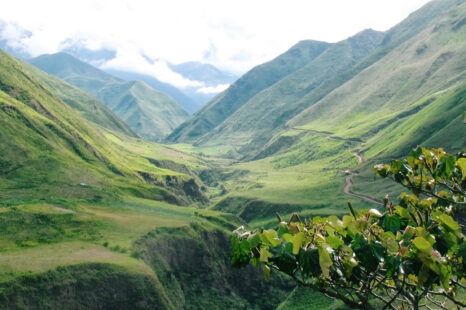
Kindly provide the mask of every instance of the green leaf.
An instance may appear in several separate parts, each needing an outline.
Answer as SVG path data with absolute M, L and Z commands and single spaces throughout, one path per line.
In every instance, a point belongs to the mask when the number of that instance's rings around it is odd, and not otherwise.
M 439 274 L 441 283 L 444 289 L 448 291 L 449 287 L 449 281 L 452 275 L 451 268 L 451 267 L 444 264 L 441 264 L 439 267 Z
M 382 241 L 382 243 L 386 248 L 389 253 L 394 254 L 398 252 L 399 250 L 399 245 L 397 241 L 396 240 L 395 235 L 391 232 L 384 232 L 381 237 Z
M 416 236 L 421 237 L 425 237 L 429 234 L 428 233 L 424 227 L 417 227 L 416 226 L 415 231 Z
M 443 158 L 441 158 L 445 160 L 445 171 L 447 176 L 450 175 L 451 171 L 453 171 L 455 167 L 456 162 L 454 156 L 450 156 L 452 155 L 448 156 Z
M 305 237 L 305 235 L 303 232 L 299 232 L 299 233 L 295 235 L 292 242 L 293 244 L 293 253 L 294 255 L 298 255 L 300 249 L 303 241 Z
M 250 251 L 249 243 L 246 239 L 240 240 L 236 234 L 233 234 L 231 238 L 232 249 L 231 252 L 231 262 L 232 266 L 240 268 L 248 264 L 251 258 Z
M 262 269 L 264 277 L 266 281 L 270 281 L 270 267 L 264 264 L 262 264 Z
M 329 252 L 323 246 L 319 246 L 318 248 L 319 258 L 319 264 L 321 268 L 323 276 L 328 279 L 330 270 L 329 270 L 332 265 L 332 261 L 330 257 Z
M 395 233 L 400 230 L 400 221 L 399 217 L 394 215 L 393 216 L 386 214 L 383 218 L 382 225 L 381 225 L 384 230 L 386 231 L 390 231 L 393 233 Z
M 292 242 L 293 238 L 293 235 L 289 234 L 290 233 L 286 233 L 282 235 L 282 238 L 287 242 Z
M 262 234 L 265 238 L 268 243 L 273 247 L 279 246 L 278 245 L 282 242 L 280 241 L 282 240 L 278 239 L 278 235 L 276 231 L 272 229 L 268 229 L 270 230 L 265 230 Z
M 430 274 L 430 270 L 426 265 L 422 265 L 422 266 L 418 275 L 418 287 L 421 288 L 423 284 L 427 282 L 428 279 Z
M 400 160 L 392 160 L 391 163 L 391 169 L 393 174 L 395 174 L 399 172 L 402 168 L 403 164 Z
M 395 209 L 395 213 L 399 215 L 401 217 L 405 219 L 410 219 L 410 217 L 409 213 L 407 209 L 401 206 L 396 206 Z
M 413 243 L 417 249 L 418 249 L 422 252 L 430 255 L 431 249 L 432 251 L 432 246 L 430 242 L 428 242 L 425 238 L 421 237 L 416 237 L 415 239 L 414 237 Z
M 293 243 L 287 243 L 285 244 L 281 244 L 275 248 L 271 249 L 271 253 L 275 256 L 273 261 L 278 268 L 283 272 L 289 274 L 293 273 L 297 267 L 297 262 L 296 257 L 292 254 L 293 247 Z
M 353 270 L 358 264 L 356 260 L 355 259 L 351 257 L 351 258 L 344 260 L 343 263 L 346 278 L 350 279 Z
M 401 262 L 401 260 L 399 256 L 395 257 L 391 256 L 387 256 L 384 262 L 384 267 L 386 270 L 386 274 L 388 277 L 392 277 L 399 269 Z
M 462 179 L 463 181 L 466 180 L 466 158 L 460 158 L 459 160 L 458 158 L 457 165 L 459 166 L 462 173 Z
M 410 152 L 410 156 L 415 157 L 416 159 L 420 157 L 422 154 L 422 147 L 416 147 L 418 148 L 414 149 Z
M 255 234 L 248 236 L 248 241 L 251 248 L 254 248 L 258 246 L 261 240 L 260 239 L 259 235 Z
M 263 262 L 268 262 L 268 259 L 274 256 L 264 247 L 260 249 L 260 261 Z
M 324 239 L 327 241 L 325 241 L 331 248 L 336 250 L 337 249 L 344 244 L 344 241 L 341 239 L 335 236 L 328 236 Z
M 438 218 L 439 222 L 440 221 L 450 229 L 454 231 L 456 231 L 460 229 L 460 227 L 458 223 L 450 216 L 446 214 L 441 214 Z
M 434 176 L 437 178 L 446 177 L 448 178 L 451 172 L 455 167 L 456 162 L 454 157 L 452 156 L 443 156 L 445 157 L 441 157 L 440 162 L 437 168 L 434 172 Z
M 383 245 L 381 243 L 377 242 L 371 242 L 370 244 L 370 248 L 372 253 L 379 261 L 383 261 L 385 256 L 385 249 Z
M 343 227 L 348 227 L 348 226 L 351 222 L 355 220 L 353 216 L 349 215 L 344 215 L 343 218 Z

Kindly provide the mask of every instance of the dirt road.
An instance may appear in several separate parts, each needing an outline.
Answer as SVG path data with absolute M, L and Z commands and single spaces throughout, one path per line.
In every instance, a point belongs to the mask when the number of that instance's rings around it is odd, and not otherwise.
M 352 196 L 357 197 L 368 202 L 380 205 L 384 205 L 382 201 L 372 197 L 362 194 L 354 193 L 352 190 L 353 183 L 352 178 L 355 175 L 357 175 L 357 173 L 350 171 L 349 172 L 350 174 L 345 178 L 345 182 L 344 193 Z M 351 153 L 357 157 L 359 163 L 363 163 L 364 161 L 363 157 L 358 153 L 360 152 Z

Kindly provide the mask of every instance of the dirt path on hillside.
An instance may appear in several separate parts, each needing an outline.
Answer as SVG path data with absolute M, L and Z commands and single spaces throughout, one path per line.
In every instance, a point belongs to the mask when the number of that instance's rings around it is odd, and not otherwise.
M 345 194 L 356 197 L 368 202 L 380 205 L 384 205 L 382 201 L 372 197 L 362 194 L 356 193 L 352 191 L 353 184 L 352 177 L 358 173 L 348 170 L 345 172 L 350 174 L 345 178 L 345 186 L 343 190 Z M 334 133 L 327 131 L 322 131 L 292 127 L 292 129 L 297 130 L 306 131 L 311 133 L 325 135 L 329 139 L 338 140 L 342 140 L 361 143 L 356 139 L 352 139 L 342 138 L 337 136 L 333 136 Z M 362 155 L 357 151 L 351 154 L 357 158 L 359 164 L 364 162 Z
M 364 161 L 362 156 L 361 156 L 359 152 L 354 152 L 356 153 L 352 153 L 353 155 L 357 157 L 358 161 L 358 163 L 363 163 L 363 161 Z
M 345 185 L 344 190 L 343 190 L 345 194 L 353 196 L 361 199 L 368 202 L 380 205 L 383 205 L 382 201 L 379 200 L 375 198 L 362 194 L 354 193 L 352 190 L 353 183 L 352 178 L 355 174 L 356 176 L 358 174 L 349 170 L 347 171 L 349 174 L 345 179 Z M 358 163 L 363 163 L 364 161 L 363 157 L 361 156 L 359 152 L 354 152 L 356 153 L 351 153 L 358 158 Z
M 346 184 L 344 188 L 344 193 L 348 195 L 356 197 L 368 202 L 380 205 L 383 205 L 383 202 L 375 198 L 362 194 L 360 194 L 352 192 L 352 188 L 353 184 L 352 180 L 352 176 L 356 174 L 352 174 L 348 176 L 345 179 Z

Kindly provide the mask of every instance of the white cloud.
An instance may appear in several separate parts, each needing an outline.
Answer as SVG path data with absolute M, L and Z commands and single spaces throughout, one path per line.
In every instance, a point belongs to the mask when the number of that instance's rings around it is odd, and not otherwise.
M 56 52 L 65 39 L 76 38 L 87 41 L 92 46 L 104 46 L 118 50 L 136 48 L 153 59 L 165 59 L 172 63 L 178 63 L 188 61 L 201 61 L 210 63 L 221 68 L 237 72 L 243 72 L 258 64 L 271 59 L 281 53 L 300 40 L 307 39 L 323 40 L 333 42 L 344 39 L 366 28 L 373 28 L 377 30 L 386 30 L 404 18 L 412 11 L 418 8 L 429 0 L 333 0 L 321 1 L 299 0 L 232 0 L 174 0 L 168 1 L 128 0 L 16 0 L 3 2 L 0 12 L 0 19 L 16 22 L 22 27 L 32 32 L 32 36 L 20 42 L 34 55 L 45 53 Z
M 101 69 L 114 69 L 145 74 L 156 77 L 158 79 L 163 82 L 169 83 L 179 88 L 194 87 L 201 87 L 205 85 L 202 82 L 190 80 L 175 72 L 170 69 L 165 60 L 155 60 L 151 61 L 141 55 L 141 52 L 135 49 L 119 49 L 115 58 L 114 58 L 100 66 Z
M 196 93 L 209 94 L 216 94 L 221 92 L 227 89 L 230 85 L 231 84 L 220 84 L 213 87 L 212 86 L 208 87 L 203 87 L 196 90 Z

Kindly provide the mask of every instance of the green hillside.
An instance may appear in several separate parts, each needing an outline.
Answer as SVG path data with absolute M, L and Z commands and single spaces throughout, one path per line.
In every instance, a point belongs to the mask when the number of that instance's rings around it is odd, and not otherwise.
M 137 134 L 124 122 L 119 118 L 108 108 L 89 94 L 71 85 L 56 77 L 46 73 L 31 65 L 24 64 L 23 65 L 50 88 L 54 92 L 66 103 L 72 108 L 80 113 L 80 115 L 86 119 L 107 129 L 114 131 L 133 137 L 137 137 Z
M 374 178 L 372 166 L 405 156 L 415 146 L 441 147 L 451 153 L 466 151 L 466 2 L 462 0 L 433 0 L 385 33 L 366 30 L 338 43 L 302 41 L 274 60 L 252 69 L 190 118 L 170 97 L 154 90 L 142 81 L 125 82 L 65 54 L 45 55 L 31 61 L 37 68 L 0 50 L 0 258 L 0 309 L 347 309 L 342 304 L 314 291 L 295 286 L 295 282 L 274 272 L 270 282 L 264 280 L 261 270 L 252 266 L 239 270 L 231 268 L 230 232 L 241 225 L 253 229 L 276 227 L 278 213 L 286 220 L 295 211 L 303 218 L 348 214 L 347 201 L 357 209 L 380 208 L 386 193 L 394 201 L 403 189 L 392 181 Z M 173 144 L 162 145 L 148 140 L 160 140 L 164 138 Z
M 43 198 L 43 197 L 64 198 L 102 199 L 136 190 L 157 200 L 171 199 L 179 204 L 186 204 L 189 199 L 183 201 L 183 194 L 177 187 L 183 188 L 183 182 L 192 182 L 192 176 L 162 169 L 154 165 L 147 159 L 116 145 L 110 138 L 114 135 L 88 122 L 50 90 L 33 72 L 26 70 L 29 66 L 1 52 L 2 69 L 0 74 L 3 117 L 1 121 L 2 134 L 1 139 L 2 146 L 1 166 L 2 190 L 0 195 L 2 199 Z M 168 184 L 164 181 L 165 175 L 175 179 Z M 202 193 L 198 190 L 199 197 L 203 202 Z M 79 104 L 85 105 L 86 101 Z M 131 137 L 121 136 L 127 139 Z
M 196 141 L 197 147 L 190 150 L 218 157 L 240 158 L 244 159 L 227 167 L 219 187 L 225 194 L 214 198 L 214 209 L 234 213 L 257 226 L 266 225 L 275 218 L 275 211 L 286 215 L 298 210 L 302 215 L 339 214 L 346 211 L 345 202 L 350 201 L 358 207 L 368 207 L 381 200 L 385 194 L 396 195 L 401 191 L 396 185 L 380 180 L 374 181 L 371 165 L 403 156 L 419 144 L 428 147 L 445 147 L 450 153 L 464 150 L 466 143 L 466 128 L 463 122 L 463 114 L 466 109 L 464 93 L 466 42 L 463 21 L 466 15 L 466 3 L 457 1 L 432 1 L 373 42 L 372 47 L 380 43 L 371 53 L 360 55 L 351 43 L 361 47 L 360 51 L 366 50 L 361 42 L 366 42 L 368 33 L 364 32 L 348 40 L 333 45 L 307 65 L 259 93 L 214 129 Z M 356 60 L 348 50 L 360 56 L 361 61 Z M 327 68 L 336 68 L 334 73 Z
M 171 98 L 167 95 L 155 90 L 143 82 L 139 81 L 126 82 L 110 75 L 65 53 L 58 53 L 51 55 L 43 55 L 29 61 L 36 67 L 58 77 L 75 86 L 89 93 L 102 102 L 131 127 L 140 136 L 150 140 L 156 141 L 160 140 L 188 118 L 188 113 Z
M 315 104 L 323 105 L 327 97 L 370 67 L 378 64 L 377 75 L 387 76 L 384 70 L 390 70 L 401 66 L 406 67 L 404 63 L 396 63 L 396 58 L 393 53 L 395 49 L 401 53 L 404 47 L 421 42 L 422 38 L 437 25 L 448 10 L 452 12 L 459 11 L 459 15 L 451 18 L 453 23 L 461 22 L 461 1 L 446 0 L 444 1 L 432 1 L 384 34 L 371 31 L 365 31 L 344 41 L 332 45 L 321 54 L 302 68 L 265 87 L 250 97 L 230 102 L 228 106 L 240 104 L 241 108 L 232 111 L 223 108 L 222 99 L 211 101 L 205 108 L 205 115 L 218 109 L 223 113 L 223 120 L 201 130 L 206 125 L 204 114 L 199 113 L 176 129 L 167 139 L 182 142 L 190 142 L 196 145 L 213 147 L 225 144 L 233 146 L 236 152 L 229 152 L 229 156 L 246 159 L 262 157 L 267 150 L 283 129 L 303 125 L 307 121 L 289 121 L 293 118 L 299 119 Z M 373 85 L 374 75 L 371 80 L 357 81 L 362 83 L 353 85 L 366 85 L 364 90 L 359 89 L 358 96 L 351 97 L 351 102 L 358 102 L 366 96 L 365 91 Z M 463 39 L 458 36 L 462 31 L 449 29 L 439 33 L 437 37 L 451 38 L 451 42 Z M 220 98 L 234 91 L 233 87 L 216 97 Z M 186 135 L 191 125 L 193 131 L 200 131 L 190 136 Z M 394 63 L 381 65 L 392 56 Z M 417 85 L 406 85 L 404 90 L 409 91 L 410 86 L 416 89 Z M 441 58 L 434 66 L 440 66 L 445 59 Z M 255 78 L 260 81 L 265 78 L 265 74 Z M 408 77 L 400 76 L 400 84 Z M 415 48 L 422 54 L 422 45 Z M 419 59 L 424 59 L 427 55 L 420 55 Z M 450 55 L 445 48 L 446 58 Z M 385 94 L 379 100 L 386 100 Z M 460 47 L 449 46 L 453 49 L 459 49 Z M 439 85 L 433 92 L 443 87 Z M 429 49 L 437 50 L 435 45 Z M 424 76 L 415 76 L 422 80 Z M 319 117 L 325 123 L 327 119 Z M 420 61 L 419 66 L 426 65 Z M 312 117 L 318 117 L 318 112 Z M 317 128 L 311 128 L 317 130 L 326 130 Z
M 110 131 L 88 121 L 55 94 L 28 65 L 0 51 L 0 143 L 0 249 L 0 309 L 21 308 L 38 308 L 45 309 L 68 308 L 78 309 L 99 308 L 175 309 L 195 304 L 195 308 L 210 307 L 228 308 L 237 303 L 249 308 L 274 309 L 293 288 L 293 283 L 277 278 L 272 286 L 260 280 L 260 272 L 251 268 L 237 273 L 229 268 L 229 246 L 227 232 L 243 222 L 234 216 L 200 208 L 183 208 L 179 205 L 205 206 L 208 201 L 205 195 L 206 188 L 197 176 L 197 171 L 206 167 L 206 161 L 163 146 Z M 192 264 L 194 256 L 205 266 L 200 268 Z M 207 241 L 200 241 L 201 237 L 210 236 Z
M 167 137 L 167 141 L 176 142 L 192 142 L 197 138 L 207 133 L 221 123 L 251 98 L 262 90 L 272 85 L 284 77 L 297 70 L 322 53 L 329 45 L 328 43 L 308 40 L 300 42 L 294 46 L 289 50 L 275 59 L 252 69 L 240 78 L 225 91 L 214 98 L 209 102 L 190 119 L 177 128 Z
M 385 34 L 371 30 L 366 30 L 346 40 L 331 45 L 323 52 L 300 69 L 285 77 L 273 85 L 261 91 L 251 98 L 225 120 L 214 129 L 195 142 L 199 145 L 217 144 L 219 140 L 227 144 L 232 143 L 239 146 L 251 143 L 249 149 L 255 151 L 277 133 L 283 130 L 287 121 L 294 116 L 298 114 L 308 106 L 299 100 L 313 91 L 318 91 L 321 84 L 334 77 L 339 75 L 353 66 L 359 61 L 371 53 L 382 41 Z M 244 148 L 238 152 L 243 153 Z

